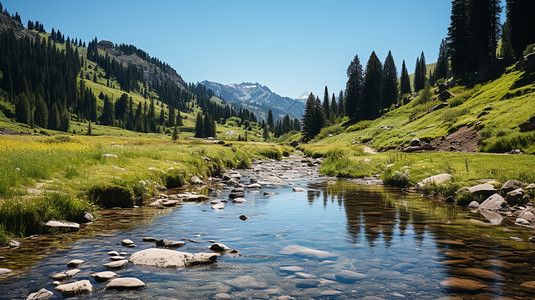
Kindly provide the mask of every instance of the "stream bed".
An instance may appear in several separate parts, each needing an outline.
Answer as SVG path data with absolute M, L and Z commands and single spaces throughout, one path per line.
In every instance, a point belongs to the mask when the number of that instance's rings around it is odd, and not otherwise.
M 184 204 L 163 210 L 145 222 L 133 218 L 129 227 L 72 241 L 60 248 L 48 252 L 17 275 L 0 279 L 0 299 L 23 299 L 42 288 L 55 292 L 53 298 L 63 298 L 55 289 L 50 275 L 67 270 L 66 263 L 73 259 L 83 259 L 79 272 L 70 281 L 89 279 L 94 288 L 93 292 L 80 298 L 117 299 L 249 299 L 303 299 L 318 298 L 341 299 L 435 299 L 452 296 L 468 299 L 482 299 L 506 297 L 531 300 L 535 285 L 535 248 L 528 240 L 532 233 L 512 226 L 492 226 L 479 214 L 387 187 L 322 177 L 317 174 L 317 164 L 302 162 L 300 158 L 294 157 L 280 162 L 270 161 L 259 162 L 251 169 L 243 171 L 241 181 L 248 184 L 253 177 L 262 183 L 272 176 L 283 179 L 279 183 L 263 184 L 262 190 L 245 190 L 246 203 L 227 203 L 224 209 L 212 210 L 210 202 Z M 211 251 L 207 249 L 214 241 L 239 251 L 240 255 L 226 253 L 220 256 L 214 264 L 175 269 L 165 269 L 128 264 L 125 268 L 113 271 L 120 277 L 136 277 L 147 285 L 135 291 L 113 291 L 105 289 L 106 284 L 94 281 L 90 273 L 108 270 L 102 265 L 110 261 L 109 251 L 127 252 L 126 257 L 134 252 L 155 247 L 154 243 L 146 243 L 141 240 L 147 236 L 187 242 L 178 251 L 193 253 Z M 137 245 L 133 248 L 121 247 L 122 239 L 131 239 Z M 219 199 L 227 199 L 231 189 L 224 189 Z M 303 192 L 294 192 L 293 187 L 305 188 Z M 241 214 L 249 217 L 244 221 L 240 219 Z

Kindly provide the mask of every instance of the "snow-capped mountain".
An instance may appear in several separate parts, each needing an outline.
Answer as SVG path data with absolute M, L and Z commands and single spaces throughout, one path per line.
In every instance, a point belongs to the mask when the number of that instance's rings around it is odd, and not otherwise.
M 283 97 L 273 92 L 269 88 L 258 83 L 245 83 L 224 85 L 219 83 L 207 81 L 203 81 L 202 84 L 214 91 L 215 95 L 220 96 L 228 102 L 240 105 L 253 111 L 261 118 L 265 119 L 270 108 L 273 112 L 275 118 L 277 116 L 282 117 L 288 114 L 291 118 L 301 118 L 304 112 L 306 100 Z

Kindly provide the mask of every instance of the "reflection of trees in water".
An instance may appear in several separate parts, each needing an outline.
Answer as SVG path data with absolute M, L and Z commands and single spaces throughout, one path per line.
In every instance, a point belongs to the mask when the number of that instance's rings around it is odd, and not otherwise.
M 535 281 L 535 249 L 531 246 L 524 250 L 516 250 L 505 242 L 500 243 L 490 237 L 497 227 L 476 227 L 465 224 L 446 224 L 447 220 L 467 219 L 467 213 L 450 206 L 441 206 L 432 202 L 406 196 L 398 192 L 393 192 L 384 187 L 357 185 L 351 182 L 335 181 L 334 183 L 318 185 L 317 188 L 322 191 L 322 196 L 316 191 L 308 195 L 310 204 L 322 197 L 324 206 L 328 205 L 329 197 L 334 204 L 334 198 L 338 199 L 337 204 L 344 207 L 347 220 L 347 230 L 352 242 L 357 243 L 363 237 L 372 248 L 382 237 L 387 248 L 391 245 L 395 234 L 403 238 L 410 228 L 414 231 L 414 239 L 422 246 L 426 234 L 435 237 L 439 265 L 444 267 L 446 276 L 474 280 L 483 284 L 487 287 L 478 293 L 479 298 L 494 298 L 502 296 L 524 299 L 533 299 L 529 291 L 518 287 L 522 282 Z M 458 291 L 451 291 L 452 295 L 464 297 L 468 295 Z M 488 278 L 489 275 L 480 275 L 485 271 L 494 273 L 496 278 Z M 462 242 L 461 246 L 455 242 Z

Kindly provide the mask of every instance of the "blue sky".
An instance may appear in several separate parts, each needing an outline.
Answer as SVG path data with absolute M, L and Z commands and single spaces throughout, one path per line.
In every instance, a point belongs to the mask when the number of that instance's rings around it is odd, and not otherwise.
M 214 0 L 111 1 L 39 0 L 0 0 L 11 13 L 19 12 L 25 24 L 28 19 L 42 21 L 48 33 L 52 28 L 59 29 L 67 36 L 88 41 L 96 36 L 100 40 L 110 40 L 116 43 L 133 44 L 174 67 L 188 83 L 208 80 L 223 83 L 258 82 L 269 87 L 281 95 L 296 98 L 306 91 L 322 95 L 325 84 L 336 94 L 345 87 L 347 66 L 357 53 L 364 67 L 373 49 L 382 61 L 391 49 L 400 74 L 402 59 L 406 60 L 409 73 L 413 72 L 416 58 L 423 50 L 428 63 L 436 61 L 440 41 L 447 35 L 451 5 L 450 0 L 332 0 L 328 1 L 302 0 L 234 0 L 230 1 Z

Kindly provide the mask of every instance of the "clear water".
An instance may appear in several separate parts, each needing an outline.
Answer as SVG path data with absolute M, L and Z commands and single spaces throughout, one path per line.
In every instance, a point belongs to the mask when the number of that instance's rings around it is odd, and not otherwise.
M 91 281 L 95 289 L 94 293 L 81 297 L 102 299 L 193 298 L 201 299 L 228 296 L 232 298 L 275 298 L 286 295 L 300 299 L 321 298 L 356 299 L 371 296 L 387 299 L 434 299 L 446 296 L 481 299 L 505 297 L 532 299 L 532 294 L 519 286 L 523 282 L 535 280 L 535 251 L 530 243 L 510 240 L 511 236 L 527 239 L 530 233 L 513 231 L 503 226 L 497 227 L 482 225 L 482 217 L 414 195 L 407 195 L 398 190 L 375 186 L 359 185 L 346 181 L 326 180 L 306 185 L 304 181 L 295 183 L 307 188 L 309 192 L 293 192 L 290 186 L 262 189 L 260 193 L 246 192 L 247 204 L 227 203 L 225 210 L 212 210 L 209 203 L 198 204 L 190 203 L 165 211 L 148 222 L 130 219 L 131 228 L 68 243 L 65 249 L 50 251 L 19 275 L 0 282 L 0 299 L 24 298 L 41 288 L 54 289 L 50 275 L 67 269 L 66 262 L 77 257 L 86 261 L 72 281 L 86 279 Z M 146 236 L 176 240 L 188 238 L 200 243 L 187 242 L 179 251 L 192 252 L 208 251 L 209 240 L 215 240 L 239 251 L 242 255 L 221 255 L 216 264 L 184 269 L 160 269 L 129 265 L 124 270 L 114 271 L 121 277 L 137 277 L 146 283 L 146 287 L 138 291 L 109 291 L 104 288 L 106 283 L 97 283 L 89 276 L 93 272 L 105 271 L 104 263 L 111 262 L 107 252 L 113 250 L 131 253 L 155 246 L 140 240 Z M 448 277 L 476 280 L 486 287 L 474 292 L 447 290 L 439 284 Z M 294 254 L 284 254 L 283 248 L 295 245 L 328 252 L 332 255 L 326 258 Z M 367 276 L 352 283 L 335 276 L 345 270 L 361 273 Z M 230 280 L 250 275 L 257 283 L 257 287 L 239 287 Z M 467 272 L 467 267 L 493 271 L 498 277 L 490 279 Z M 302 268 L 304 274 L 281 271 L 284 266 L 296 266 Z M 129 238 L 138 245 L 134 248 L 121 247 L 120 240 Z M 320 283 L 303 284 L 302 277 L 318 279 Z M 263 196 L 264 191 L 276 192 L 275 196 Z M 238 219 L 243 213 L 251 218 L 245 221 Z

